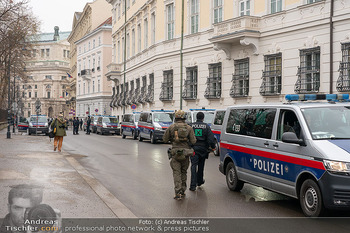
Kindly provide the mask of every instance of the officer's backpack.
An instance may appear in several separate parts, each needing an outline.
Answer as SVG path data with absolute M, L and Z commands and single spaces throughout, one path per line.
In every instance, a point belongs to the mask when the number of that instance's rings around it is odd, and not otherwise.
M 180 142 L 187 142 L 188 140 L 189 130 L 188 132 L 187 125 L 185 124 L 175 124 L 175 133 L 174 131 L 175 137 L 175 141 Z

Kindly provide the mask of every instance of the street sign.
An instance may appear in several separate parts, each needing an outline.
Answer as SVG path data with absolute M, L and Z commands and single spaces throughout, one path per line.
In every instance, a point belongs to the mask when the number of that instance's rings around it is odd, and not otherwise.
M 135 110 L 137 106 L 134 104 L 132 106 L 131 104 L 131 109 Z
M 89 114 L 89 111 L 86 111 L 86 114 Z
M 98 112 L 98 109 L 95 109 L 95 112 Z

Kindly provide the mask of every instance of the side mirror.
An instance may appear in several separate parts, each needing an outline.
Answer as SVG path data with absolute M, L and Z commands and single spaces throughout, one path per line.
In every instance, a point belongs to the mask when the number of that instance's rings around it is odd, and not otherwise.
M 284 134 L 283 132 L 282 138 L 282 142 L 298 144 L 301 146 L 306 146 L 306 145 L 303 139 L 299 139 L 294 132 L 285 132 Z

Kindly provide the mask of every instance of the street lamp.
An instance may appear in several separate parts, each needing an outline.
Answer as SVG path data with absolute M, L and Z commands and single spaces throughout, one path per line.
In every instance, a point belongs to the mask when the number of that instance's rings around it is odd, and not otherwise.
M 9 121 L 11 120 L 10 113 L 10 98 L 11 100 L 10 81 L 11 81 L 10 76 L 11 59 L 11 50 L 9 50 L 8 68 L 8 124 L 7 135 L 7 139 L 10 139 L 11 138 L 10 125 L 11 122 Z

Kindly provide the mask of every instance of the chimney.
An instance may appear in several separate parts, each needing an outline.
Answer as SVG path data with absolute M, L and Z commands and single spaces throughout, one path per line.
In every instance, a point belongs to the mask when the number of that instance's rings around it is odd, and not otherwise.
M 53 40 L 56 41 L 60 40 L 59 39 L 59 28 L 60 27 L 56 26 L 54 27 L 54 31 L 55 31 Z

